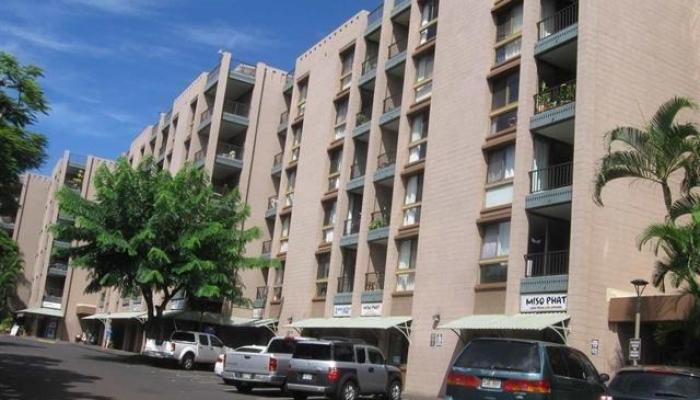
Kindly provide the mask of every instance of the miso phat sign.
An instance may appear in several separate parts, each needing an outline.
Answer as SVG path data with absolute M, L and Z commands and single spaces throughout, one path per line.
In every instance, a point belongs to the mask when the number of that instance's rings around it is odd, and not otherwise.
M 535 294 L 521 295 L 521 301 L 520 308 L 521 312 L 542 312 L 563 311 L 567 310 L 567 293 L 554 293 L 552 294 Z

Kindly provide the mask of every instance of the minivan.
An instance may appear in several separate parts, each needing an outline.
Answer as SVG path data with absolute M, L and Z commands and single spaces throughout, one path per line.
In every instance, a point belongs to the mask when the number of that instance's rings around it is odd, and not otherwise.
M 568 346 L 531 340 L 500 339 L 474 339 L 468 344 L 457 358 L 447 376 L 446 399 L 451 400 L 471 399 L 506 400 L 597 400 L 605 393 L 605 383 L 610 377 L 605 374 L 599 374 L 589 359 L 581 352 Z

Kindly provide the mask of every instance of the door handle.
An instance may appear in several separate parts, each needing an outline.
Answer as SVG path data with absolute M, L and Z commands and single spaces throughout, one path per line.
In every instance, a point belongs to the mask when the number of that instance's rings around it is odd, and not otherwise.
M 244 359 L 249 359 L 252 357 L 248 356 L 244 356 Z
M 374 371 L 374 367 L 370 367 L 369 370 L 370 373 L 373 373 Z

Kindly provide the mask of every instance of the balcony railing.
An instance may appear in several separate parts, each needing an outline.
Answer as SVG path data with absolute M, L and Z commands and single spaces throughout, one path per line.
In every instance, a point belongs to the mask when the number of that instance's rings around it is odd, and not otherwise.
M 340 276 L 338 279 L 338 287 L 337 292 L 340 293 L 352 293 L 353 291 L 354 276 Z
M 398 55 L 407 49 L 407 40 L 405 39 L 400 39 L 390 44 L 388 48 L 388 58 L 390 59 Z
M 542 20 L 537 24 L 538 30 L 538 38 L 541 40 L 566 28 L 578 22 L 578 2 L 576 2 L 554 14 Z
M 271 196 L 268 198 L 267 209 L 270 210 L 276 208 L 278 203 L 278 197 L 276 196 Z
M 358 113 L 356 115 L 356 120 L 355 125 L 358 126 L 362 125 L 370 121 L 371 119 L 371 114 L 372 112 L 371 107 L 366 108 L 362 110 Z
M 229 144 L 227 143 L 219 143 L 217 150 L 217 156 L 223 157 L 232 160 L 243 160 L 243 147 Z
M 286 126 L 289 120 L 289 111 L 285 111 L 280 114 L 280 120 L 279 122 L 280 126 Z
M 368 16 L 367 23 L 368 26 L 382 19 L 383 15 L 383 4 L 382 4 L 371 12 Z
M 378 156 L 377 163 L 377 168 L 380 169 L 395 164 L 395 154 L 383 153 Z
M 256 299 L 259 300 L 266 300 L 268 295 L 268 290 L 270 289 L 266 286 L 256 287 Z
M 530 180 L 530 193 L 534 193 L 569 186 L 572 184 L 573 163 L 568 162 L 532 171 L 529 172 Z
M 400 95 L 396 98 L 392 96 L 389 96 L 384 99 L 383 104 L 383 113 L 387 113 L 400 107 L 401 105 L 401 100 Z
M 68 265 L 64 263 L 55 262 L 49 265 L 49 271 L 53 273 L 63 274 L 67 273 Z
M 271 240 L 267 240 L 262 243 L 262 247 L 261 252 L 263 254 L 269 254 L 271 251 L 271 246 L 272 242 Z
M 364 291 L 379 291 L 383 290 L 384 286 L 384 273 L 375 272 L 365 273 L 365 282 Z
M 369 57 L 363 61 L 362 66 L 362 75 L 364 75 L 375 70 L 377 66 L 377 57 L 375 56 L 371 56 L 373 57 Z
M 226 113 L 232 114 L 245 117 L 248 117 L 250 108 L 248 104 L 233 101 L 229 101 L 224 103 L 223 111 Z
M 349 235 L 359 233 L 361 218 L 358 214 L 356 218 L 348 219 L 344 221 L 344 235 Z
M 200 113 L 200 124 L 205 121 L 211 118 L 212 114 L 212 112 L 211 108 L 209 108 Z
M 383 228 L 389 226 L 390 222 L 390 218 L 387 212 L 381 211 L 376 211 L 371 214 L 371 221 L 369 227 L 370 230 Z
M 526 277 L 557 275 L 561 275 L 568 274 L 569 254 L 569 250 L 561 250 L 548 252 L 527 254 L 525 257 L 526 265 Z
M 544 89 L 534 96 L 535 102 L 535 114 L 541 113 L 549 110 L 576 101 L 576 80 L 572 80 L 553 87 Z
M 233 65 L 236 64 L 232 69 L 233 72 L 235 72 L 251 76 L 255 76 L 256 74 L 256 66 L 252 65 L 251 63 L 247 63 L 240 61 L 232 60 L 231 64 Z
M 43 296 L 43 301 L 48 302 L 55 303 L 59 303 L 59 305 L 62 301 L 62 294 L 60 293 L 55 293 L 51 294 L 47 293 Z

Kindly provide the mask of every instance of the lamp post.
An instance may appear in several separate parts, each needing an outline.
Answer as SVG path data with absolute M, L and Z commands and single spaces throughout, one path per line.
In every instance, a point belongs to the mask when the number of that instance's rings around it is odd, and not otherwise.
M 634 338 L 640 340 L 641 311 L 641 297 L 645 288 L 648 284 L 650 283 L 643 279 L 636 279 L 631 281 L 631 284 L 634 286 L 637 297 L 636 299 L 635 320 L 635 325 Z M 636 366 L 638 365 L 638 359 L 633 359 L 633 365 Z

